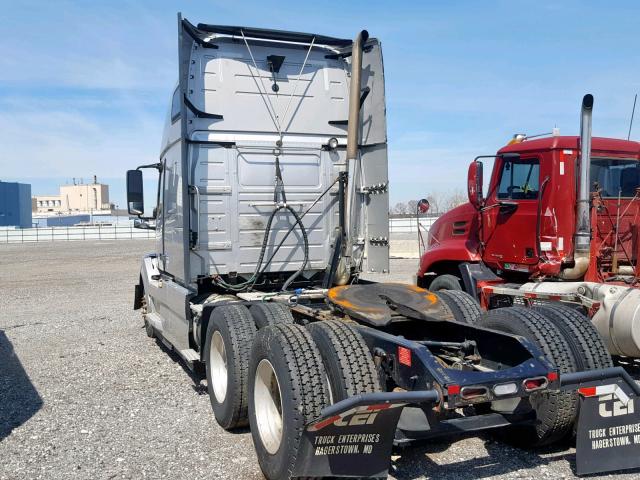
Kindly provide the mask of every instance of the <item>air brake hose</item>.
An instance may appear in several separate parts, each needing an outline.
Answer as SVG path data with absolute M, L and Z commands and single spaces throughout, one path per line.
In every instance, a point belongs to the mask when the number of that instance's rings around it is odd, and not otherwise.
M 282 287 L 282 291 L 286 291 L 291 283 L 304 271 L 307 265 L 309 257 L 309 246 L 307 233 L 301 219 L 295 211 L 295 210 L 287 205 L 286 208 L 288 209 L 295 219 L 300 228 L 302 234 L 304 247 L 304 259 L 301 267 L 288 278 Z
M 305 257 L 302 267 L 296 272 L 285 282 L 284 287 L 288 287 L 292 282 L 296 278 L 304 271 L 308 262 L 308 237 L 305 229 L 303 225 L 302 220 L 311 210 L 331 189 L 334 185 L 340 181 L 341 177 L 340 174 L 312 203 L 302 215 L 298 216 L 296 212 L 287 205 L 280 205 L 273 211 L 268 221 L 261 249 L 260 259 L 257 264 L 256 269 L 252 275 L 247 281 L 237 284 L 229 284 L 218 277 L 214 280 L 216 284 L 221 286 L 229 290 L 240 292 L 251 288 L 257 281 L 260 276 L 265 272 L 277 253 L 296 226 L 300 226 L 303 236 L 305 252 Z M 296 221 L 290 228 L 276 247 L 264 266 L 260 269 L 262 263 L 273 218 L 277 212 L 285 207 L 293 214 Z
M 273 258 L 273 255 L 266 264 L 262 266 L 271 230 L 272 223 L 275 216 L 280 210 L 285 209 L 289 211 L 293 216 L 296 224 L 300 227 L 303 239 L 304 251 L 304 259 L 301 267 L 288 278 L 283 286 L 282 290 L 286 290 L 291 283 L 304 271 L 308 263 L 309 251 L 308 236 L 300 217 L 294 209 L 288 205 L 281 205 L 276 207 L 269 217 L 266 227 L 255 271 L 247 281 L 237 284 L 230 284 L 220 279 L 215 280 L 217 284 L 227 289 L 239 292 L 250 289 L 257 281 L 259 277 L 263 274 Z

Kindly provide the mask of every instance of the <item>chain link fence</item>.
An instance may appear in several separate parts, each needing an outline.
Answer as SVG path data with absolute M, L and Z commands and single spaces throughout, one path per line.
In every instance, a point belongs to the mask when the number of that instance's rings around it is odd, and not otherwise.
M 88 226 L 54 227 L 26 228 L 28 229 L 11 228 L 0 229 L 0 244 L 9 243 L 63 242 L 64 241 L 101 240 L 154 239 L 156 232 L 153 230 L 135 229 L 132 224 L 128 225 L 98 225 Z
M 389 219 L 389 230 L 391 234 L 396 233 L 417 233 L 418 229 L 418 217 L 396 217 Z M 421 216 L 419 219 L 421 230 L 423 234 L 427 232 L 431 226 L 437 219 L 439 217 L 433 216 Z
M 17 228 L 6 228 L 0 229 L 0 244 L 73 241 L 86 240 L 107 240 L 154 239 L 157 232 L 153 230 L 135 229 L 132 224 L 98 225 L 59 227 L 45 227 L 21 229 Z M 417 217 L 400 217 L 396 218 L 390 218 L 389 225 L 391 234 L 406 234 L 417 233 L 418 221 Z M 423 234 L 427 232 L 437 217 L 420 217 L 420 223 Z

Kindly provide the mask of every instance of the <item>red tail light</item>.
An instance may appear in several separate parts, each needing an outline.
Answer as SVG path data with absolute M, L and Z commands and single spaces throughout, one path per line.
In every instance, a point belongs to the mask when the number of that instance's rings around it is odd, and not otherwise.
M 578 390 L 581 395 L 585 397 L 592 397 L 597 395 L 597 388 L 595 387 L 583 387 Z
M 480 386 L 476 387 L 465 387 L 461 389 L 461 397 L 465 400 L 471 400 L 483 398 L 487 397 L 489 392 L 487 387 Z
M 412 361 L 411 350 L 407 348 L 400 346 L 398 346 L 398 357 L 399 363 L 406 366 L 411 367 L 412 363 Z
M 529 392 L 539 390 L 547 387 L 549 381 L 548 381 L 547 377 L 534 377 L 536 378 L 525 379 L 523 383 L 523 388 L 524 386 L 525 391 Z

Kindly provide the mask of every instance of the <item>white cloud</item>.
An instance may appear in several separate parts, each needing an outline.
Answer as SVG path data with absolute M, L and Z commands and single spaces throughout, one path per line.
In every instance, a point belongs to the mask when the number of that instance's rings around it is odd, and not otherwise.
M 138 113 L 119 125 L 112 122 L 99 121 L 94 117 L 78 111 L 20 109 L 0 112 L 0 161 L 4 177 L 87 177 L 92 174 L 103 176 L 113 176 L 135 165 L 152 162 L 157 157 L 160 141 L 162 120 Z

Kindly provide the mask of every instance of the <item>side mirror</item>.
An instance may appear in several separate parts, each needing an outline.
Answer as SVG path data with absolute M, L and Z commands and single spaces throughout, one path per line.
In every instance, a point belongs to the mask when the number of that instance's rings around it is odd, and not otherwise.
M 469 202 L 477 209 L 481 208 L 484 202 L 482 188 L 483 190 L 483 164 L 479 161 L 475 161 L 470 164 L 468 172 L 468 186 L 467 184 Z
M 419 201 L 417 205 L 418 212 L 423 214 L 427 213 L 430 207 L 430 202 L 426 199 L 424 198 L 420 200 Z
M 144 212 L 143 176 L 141 170 L 128 170 L 126 177 L 127 203 L 128 207 L 128 213 L 132 215 L 142 216 Z

